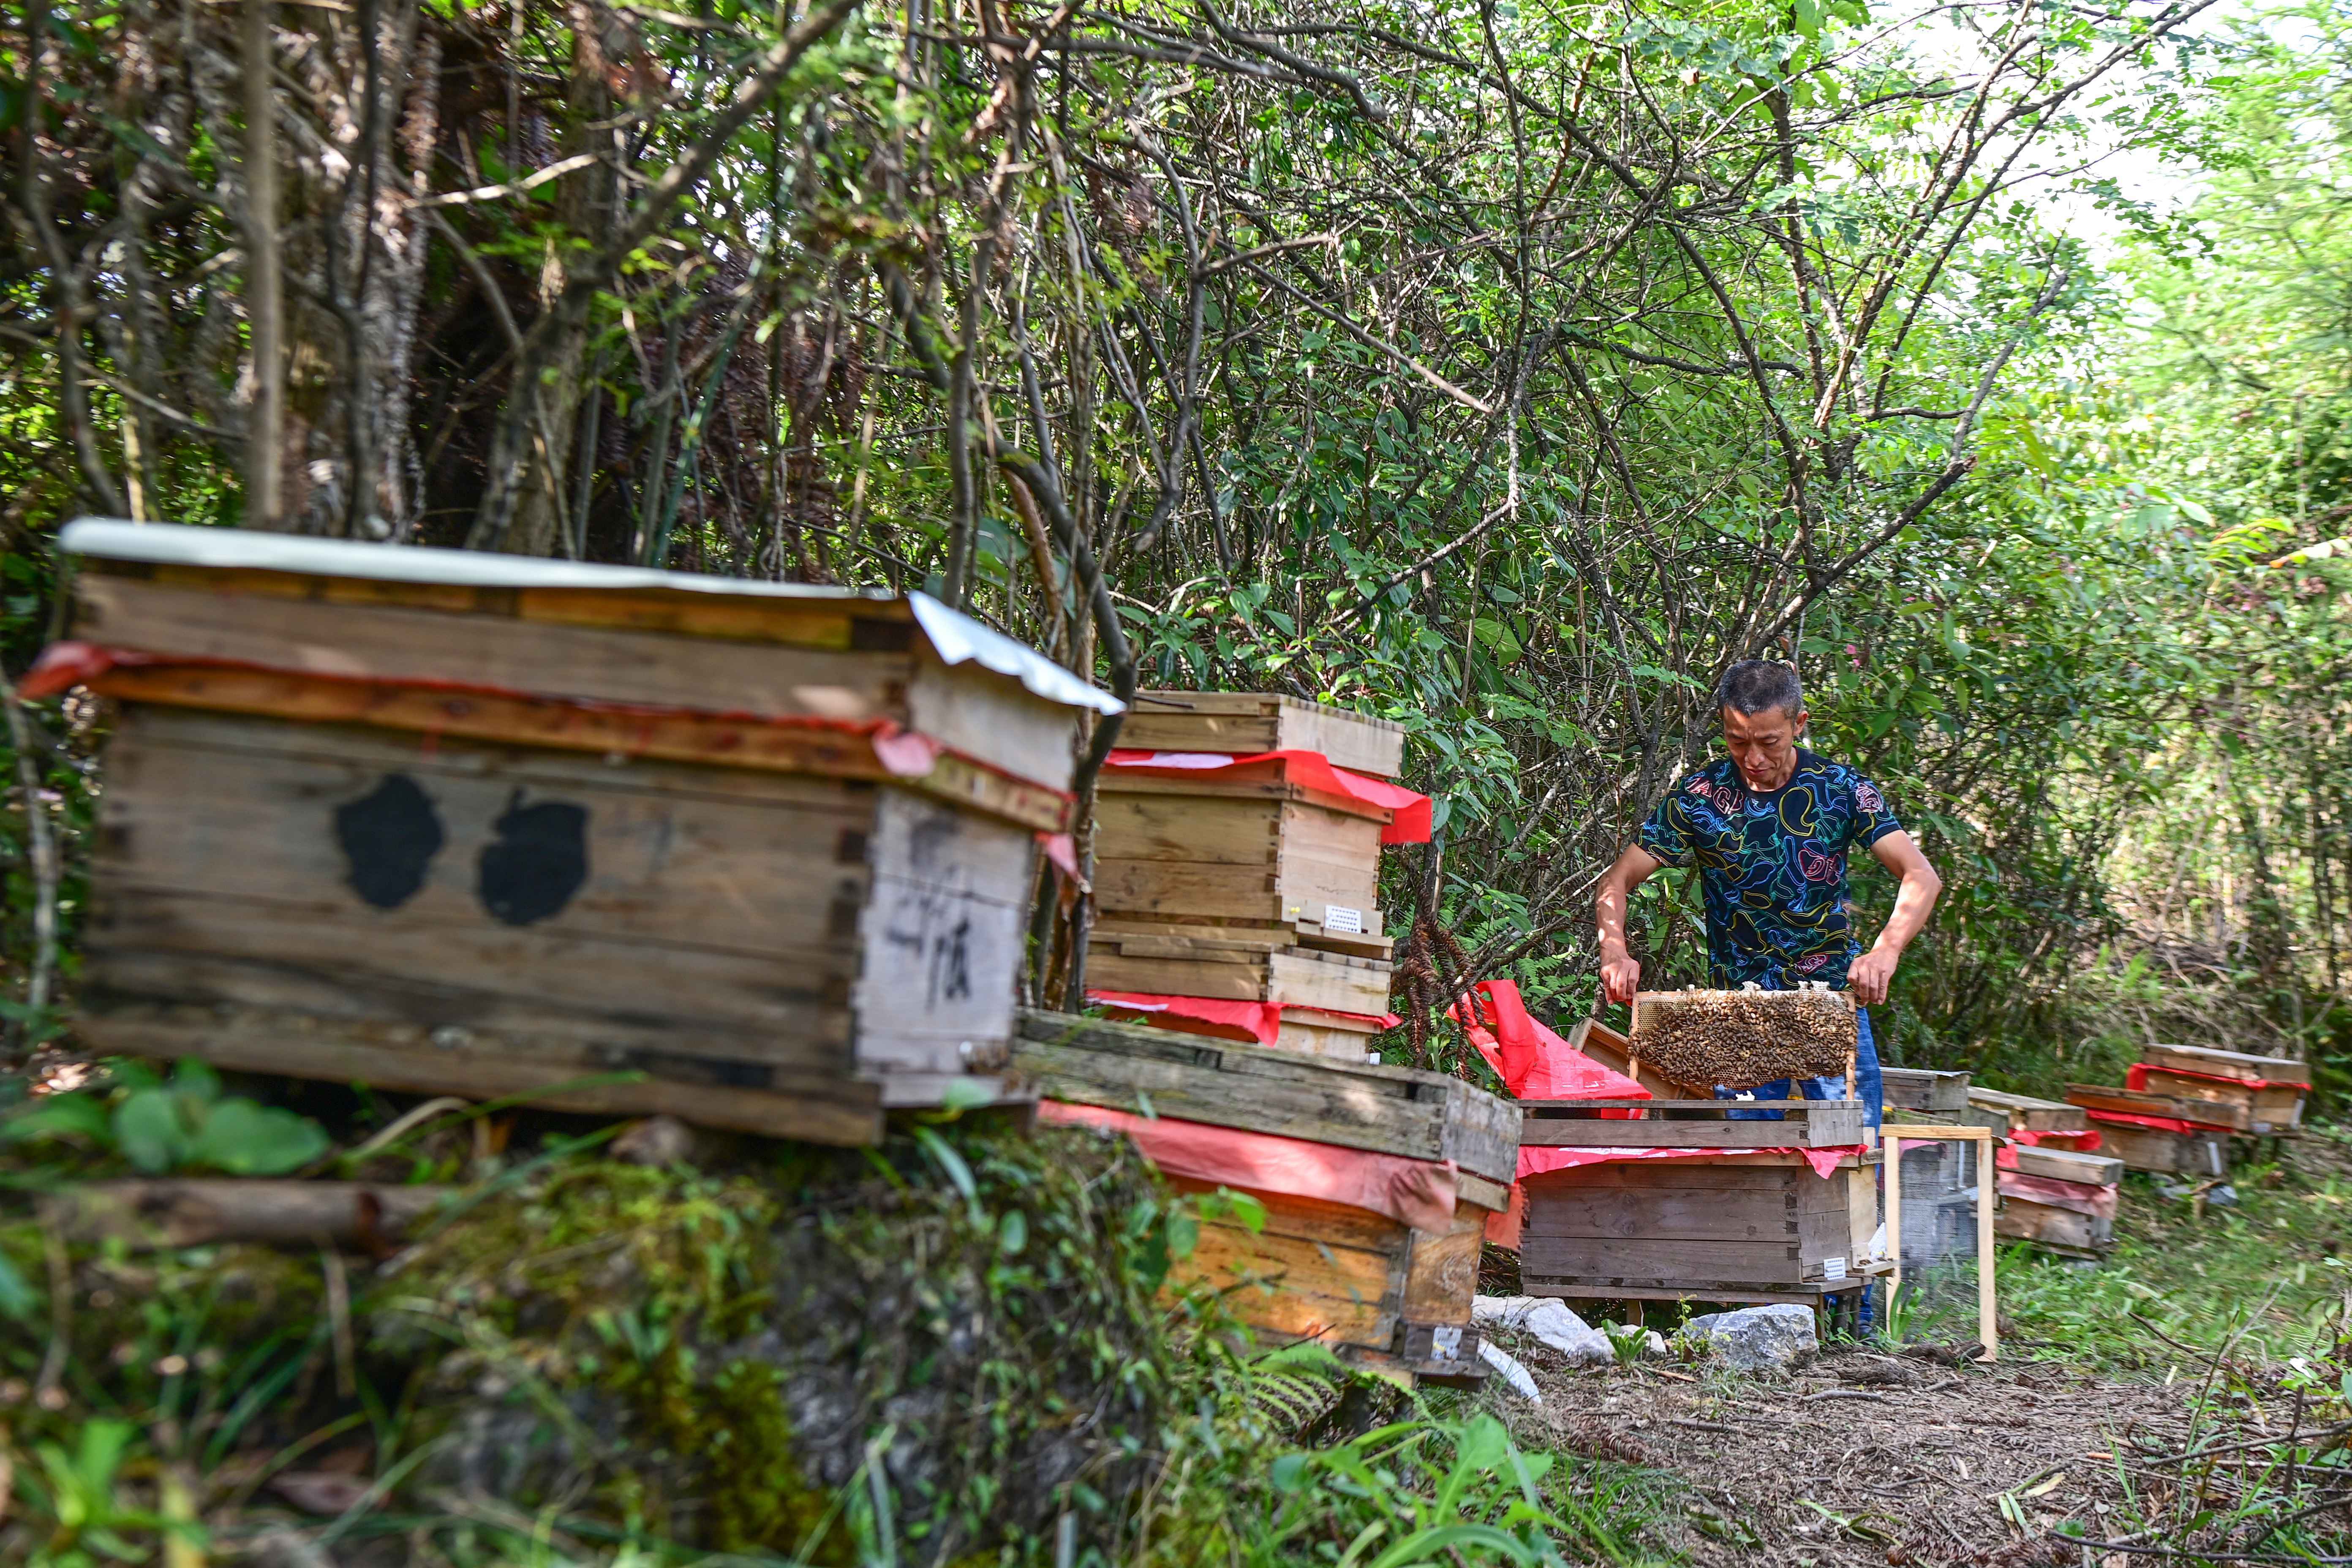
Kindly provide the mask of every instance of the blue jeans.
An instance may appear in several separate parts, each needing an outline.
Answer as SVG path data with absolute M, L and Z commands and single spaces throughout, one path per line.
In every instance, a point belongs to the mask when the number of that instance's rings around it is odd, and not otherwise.
M 1882 1123 L 1884 1095 L 1882 1073 L 1866 1008 L 1856 1008 L 1857 1040 L 1855 1089 L 1865 1109 L 1866 1126 L 1876 1130 Z M 1801 1079 L 1801 1098 L 1819 1100 L 1844 1098 L 1843 1075 Z M 1750 1092 L 1757 1100 L 1781 1100 L 1792 1098 L 1790 1079 L 1756 1086 Z M 1785 1120 L 1785 1111 L 1759 1110 L 1728 1111 L 1729 1120 Z M 1737 1099 L 1737 1091 L 1717 1085 L 1714 1095 L 1719 1100 Z

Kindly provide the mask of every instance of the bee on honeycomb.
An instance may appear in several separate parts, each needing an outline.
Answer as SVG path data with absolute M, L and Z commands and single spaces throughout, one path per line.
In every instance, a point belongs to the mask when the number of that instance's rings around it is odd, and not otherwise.
M 1854 1009 L 1842 994 L 1818 988 L 1785 992 L 1700 990 L 1643 994 L 1631 1041 L 1638 1059 L 1673 1080 L 1692 1085 L 1721 1085 L 1737 1090 L 1780 1080 L 1844 1074 L 1858 1042 Z

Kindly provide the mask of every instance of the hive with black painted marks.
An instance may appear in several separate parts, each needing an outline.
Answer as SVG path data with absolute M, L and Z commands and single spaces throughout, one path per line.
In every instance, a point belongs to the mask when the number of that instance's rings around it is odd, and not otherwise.
M 89 688 L 121 704 L 107 762 L 80 1029 L 97 1048 L 472 1096 L 517 1095 L 572 1110 L 663 1111 L 752 1131 L 853 1143 L 877 1136 L 885 1107 L 1001 1096 L 1039 842 L 1065 830 L 1078 714 L 1118 705 L 1031 652 L 926 599 L 211 530 L 79 521 L 60 541 L 80 561 L 72 640 L 49 650 L 34 679 Z

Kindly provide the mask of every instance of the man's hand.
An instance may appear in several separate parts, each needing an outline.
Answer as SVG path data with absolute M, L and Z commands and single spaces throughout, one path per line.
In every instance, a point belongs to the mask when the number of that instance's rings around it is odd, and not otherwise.
M 1620 944 L 1612 942 L 1603 945 L 1601 974 L 1605 995 L 1611 1002 L 1625 1005 L 1632 1004 L 1640 986 L 1641 964 Z
M 1848 973 L 1849 987 L 1856 1003 L 1865 1006 L 1885 1002 L 1899 960 L 1899 952 L 1882 947 L 1876 947 L 1852 962 Z

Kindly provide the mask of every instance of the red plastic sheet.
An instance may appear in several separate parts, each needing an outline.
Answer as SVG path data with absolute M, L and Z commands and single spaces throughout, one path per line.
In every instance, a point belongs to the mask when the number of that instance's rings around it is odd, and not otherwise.
M 1278 1042 L 1280 1023 L 1286 1015 L 1299 1022 L 1311 1024 L 1323 1017 L 1344 1019 L 1375 1030 L 1393 1027 L 1401 1021 L 1395 1015 L 1360 1015 L 1271 1003 L 1106 991 L 1088 990 L 1088 999 L 1116 1010 L 1197 1021 L 1243 1030 L 1261 1044 L 1271 1047 Z M 1158 1016 L 1148 1016 L 1146 1021 L 1158 1022 Z
M 1432 835 L 1432 803 L 1428 796 L 1381 779 L 1335 767 L 1322 753 L 1298 750 L 1283 750 L 1245 755 L 1117 749 L 1108 753 L 1104 765 L 1108 771 L 1167 777 L 1243 769 L 1276 774 L 1300 786 L 1395 813 L 1380 836 L 1383 844 L 1427 843 Z
M 2011 1131 L 2007 1136 L 2011 1143 L 2038 1147 L 2049 1147 L 2078 1152 L 2095 1152 L 2101 1147 L 2102 1136 L 2095 1129 L 2066 1130 L 2041 1130 L 2021 1129 Z M 2004 1149 L 2001 1152 L 2013 1158 L 2013 1151 Z
M 2299 1082 L 2274 1081 L 2251 1075 L 2209 1073 L 2166 1066 L 2155 1067 L 2146 1063 L 2135 1063 L 2126 1068 L 2126 1088 L 2136 1091 L 2145 1091 L 2147 1080 L 2151 1070 L 2160 1070 L 2172 1076 L 2244 1088 L 2265 1089 L 2275 1088 L 2290 1089 L 2307 1093 L 2308 1086 Z
M 1450 1227 L 1456 1205 L 1456 1166 L 1453 1161 L 1430 1162 L 1162 1117 L 1150 1119 L 1103 1108 L 1047 1100 L 1038 1105 L 1039 1119 L 1055 1123 L 1089 1125 L 1126 1133 L 1160 1169 L 1171 1175 L 1250 1190 L 1332 1202 L 1380 1214 L 1419 1230 L 1441 1233 Z
M 2099 1219 L 2113 1220 L 2118 1205 L 2118 1190 L 2116 1186 L 2077 1183 L 2004 1170 L 1997 1171 L 1997 1188 L 2001 1194 L 2075 1212 Z
M 2217 1132 L 2228 1134 L 2231 1130 L 2216 1125 L 2198 1123 L 2180 1119 L 2095 1110 L 2089 1110 L 2086 1113 L 2091 1120 L 2114 1124 L 2129 1125 L 2181 1133 Z

